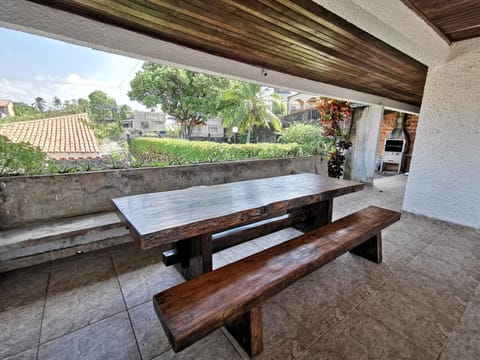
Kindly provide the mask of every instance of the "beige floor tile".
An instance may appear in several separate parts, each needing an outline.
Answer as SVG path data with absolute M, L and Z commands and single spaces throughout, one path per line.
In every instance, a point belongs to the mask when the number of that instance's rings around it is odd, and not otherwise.
M 173 350 L 169 350 L 154 358 L 154 360 L 208 360 L 212 359 L 225 360 L 241 360 L 242 358 L 220 329 L 219 329 L 188 348 L 178 353 L 174 353 Z
M 98 252 L 63 260 L 53 264 L 48 290 L 44 316 L 42 325 L 41 342 L 45 342 L 125 310 L 125 306 L 110 255 L 104 252 Z
M 151 359 L 170 349 L 170 345 L 159 320 L 154 310 L 152 301 L 147 302 L 137 306 L 128 310 L 129 312 L 135 334 L 143 359 Z
M 414 271 L 424 274 L 438 281 L 442 281 L 461 291 L 472 295 L 480 282 L 480 273 L 467 270 L 457 264 L 452 264 L 427 255 L 423 253 L 416 257 L 408 264 L 407 268 Z
M 354 305 L 341 297 L 340 294 L 323 282 L 316 281 L 315 277 L 309 276 L 298 281 L 271 299 L 284 309 L 306 328 L 317 338 L 324 334 L 336 323 L 345 317 L 347 313 L 353 309 Z
M 455 322 L 445 316 L 434 308 L 428 306 L 418 302 L 411 298 L 397 291 L 382 288 L 360 305 L 359 309 L 387 327 L 402 335 L 412 343 L 418 347 L 437 355 L 440 353 L 447 338 L 454 328 Z
M 355 311 L 347 316 L 348 317 L 335 327 L 326 335 L 319 340 L 303 354 L 299 359 L 304 360 L 314 359 L 329 360 L 365 360 L 369 359 L 382 360 L 402 359 L 417 360 L 433 360 L 435 357 L 431 354 L 417 347 L 398 334 L 379 322 L 359 311 Z
M 263 306 L 263 313 L 264 351 L 255 359 L 292 359 L 301 354 L 315 339 L 314 334 L 285 310 L 273 301 L 266 301 Z
M 0 274 L 0 359 L 12 355 L 19 353 L 37 346 L 39 339 L 50 268 L 50 264 L 47 264 Z
M 136 360 L 141 358 L 138 350 L 130 323 L 126 312 L 121 313 L 55 339 L 40 346 L 37 360 L 104 360 L 108 359 L 123 360 Z
M 162 250 L 159 248 L 148 250 L 141 250 L 134 246 L 126 246 L 112 251 L 112 256 L 115 268 L 126 303 L 128 308 L 150 301 L 155 294 L 185 281 L 178 271 L 172 266 L 166 267 L 162 261 Z

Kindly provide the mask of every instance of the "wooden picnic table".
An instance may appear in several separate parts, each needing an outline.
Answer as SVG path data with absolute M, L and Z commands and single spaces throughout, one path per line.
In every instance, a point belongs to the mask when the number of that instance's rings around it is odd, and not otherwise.
M 177 265 L 187 279 L 193 278 L 212 270 L 212 254 L 216 251 L 287 226 L 297 225 L 304 231 L 330 223 L 332 219 L 333 198 L 363 189 L 364 184 L 307 173 L 297 174 L 207 186 L 197 186 L 186 189 L 129 196 L 112 199 L 120 216 L 129 227 L 131 234 L 143 250 L 173 243 Z

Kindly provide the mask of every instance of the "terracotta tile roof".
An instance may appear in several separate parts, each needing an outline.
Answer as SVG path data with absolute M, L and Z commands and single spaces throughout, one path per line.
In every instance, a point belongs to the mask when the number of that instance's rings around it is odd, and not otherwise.
M 4 100 L 0 99 L 0 107 L 4 107 L 8 106 L 8 104 L 12 101 L 6 100 Z
M 80 159 L 98 157 L 100 156 L 100 148 L 98 142 L 92 129 L 89 125 L 90 120 L 87 114 L 82 114 L 70 115 L 44 119 L 11 123 L 0 125 L 0 135 L 4 135 L 11 141 L 17 143 L 24 142 L 38 147 L 49 156 L 56 159 L 65 158 Z

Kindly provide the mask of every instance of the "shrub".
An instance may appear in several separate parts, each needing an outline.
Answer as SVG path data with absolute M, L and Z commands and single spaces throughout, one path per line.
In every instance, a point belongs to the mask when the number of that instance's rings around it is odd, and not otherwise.
M 45 154 L 38 149 L 24 143 L 19 144 L 10 142 L 6 137 L 0 135 L 0 175 L 13 174 L 36 174 L 42 172 L 45 158 Z
M 323 135 L 323 131 L 322 126 L 299 123 L 294 123 L 290 127 L 282 129 L 280 139 L 278 140 L 282 143 L 295 143 L 299 144 L 301 148 L 303 153 L 310 154 L 317 154 L 323 152 L 325 148 L 325 138 Z
M 300 152 L 299 144 L 269 144 L 265 143 L 259 144 L 230 144 L 210 142 L 205 141 L 199 142 L 185 140 L 150 138 L 136 138 L 131 141 L 130 151 L 135 160 L 143 164 L 151 164 L 153 163 L 169 165 L 181 165 L 211 162 L 216 162 L 236 160 L 257 159 L 265 159 L 283 157 L 291 157 L 298 156 Z

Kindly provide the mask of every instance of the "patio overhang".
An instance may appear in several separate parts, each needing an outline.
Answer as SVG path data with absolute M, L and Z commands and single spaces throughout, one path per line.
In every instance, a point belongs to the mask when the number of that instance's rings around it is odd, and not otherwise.
M 366 103 L 383 105 L 387 108 L 417 113 L 421 102 L 427 69 L 425 65 L 357 27 L 314 2 L 306 1 L 223 2 L 213 7 L 206 1 L 194 6 L 187 2 L 160 1 L 152 2 L 127 1 L 103 3 L 89 0 L 49 1 L 6 0 L 0 21 L 3 26 L 35 33 L 108 51 L 197 70 L 309 93 L 353 100 Z

